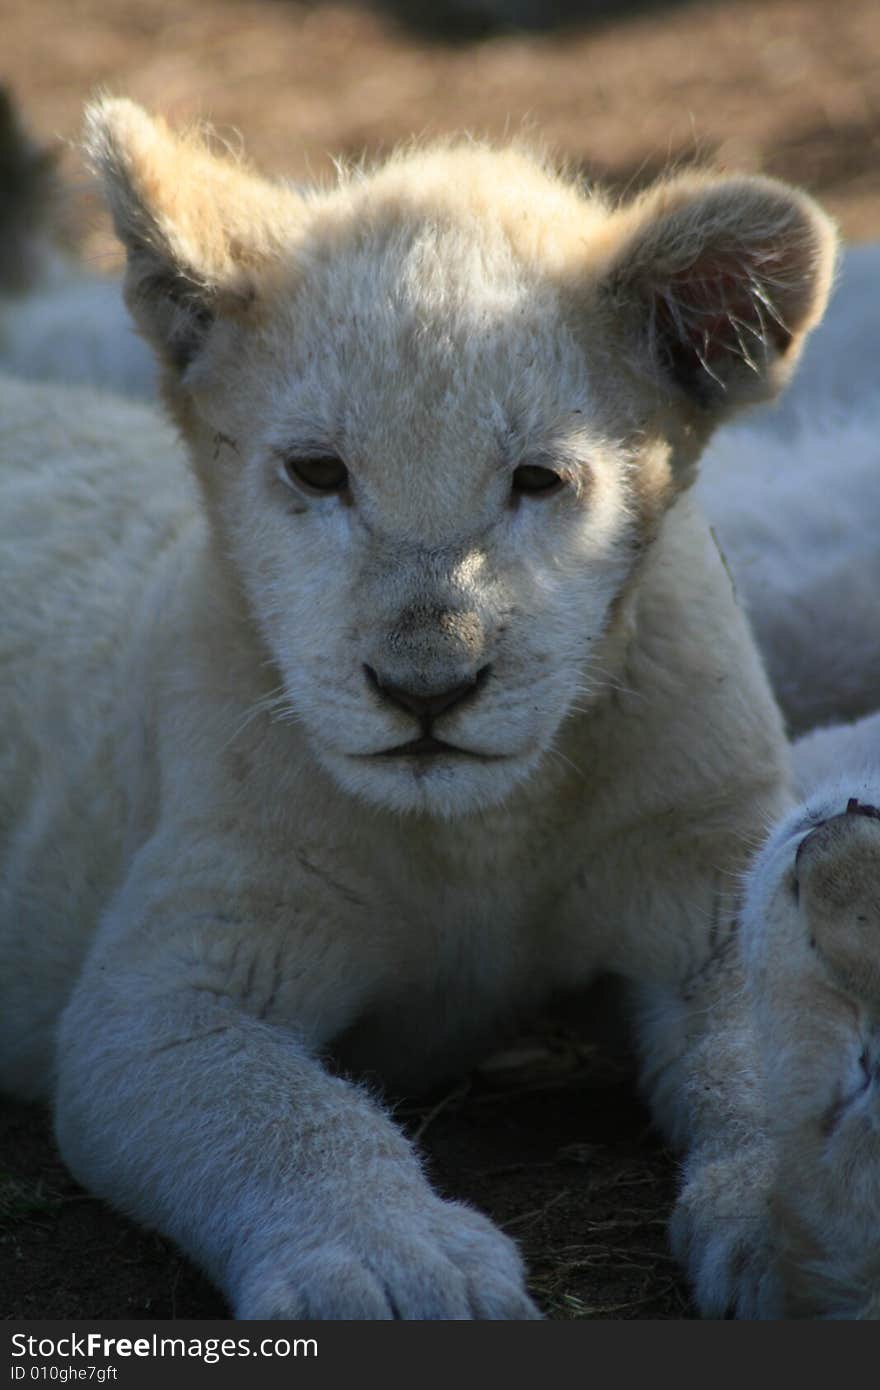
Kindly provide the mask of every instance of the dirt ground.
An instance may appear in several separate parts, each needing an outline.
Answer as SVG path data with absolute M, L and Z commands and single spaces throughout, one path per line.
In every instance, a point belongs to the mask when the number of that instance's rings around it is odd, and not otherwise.
M 634 1099 L 632 1077 L 626 1061 L 549 1025 L 446 1093 L 396 1107 L 397 1115 L 420 1144 L 436 1186 L 446 1194 L 473 1202 L 519 1241 L 528 1263 L 534 1296 L 552 1318 L 692 1317 L 685 1285 L 666 1248 L 665 1225 L 675 1186 L 675 1163 L 651 1131 L 649 1116 Z M 211 1318 L 227 1316 L 223 1299 L 168 1242 L 127 1222 L 77 1187 L 55 1153 L 45 1116 L 40 1108 L 0 1102 L 0 1303 L 7 1318 Z
M 410 135 L 466 128 L 495 136 L 531 127 L 586 173 L 618 189 L 637 187 L 670 162 L 710 161 L 727 170 L 763 170 L 803 184 L 823 200 L 851 240 L 880 236 L 880 8 L 875 0 L 721 0 L 717 3 L 519 5 L 516 14 L 530 26 L 542 12 L 564 21 L 551 30 L 491 33 L 491 0 L 419 7 L 399 0 L 385 9 L 266 0 L 9 0 L 0 9 L 0 77 L 11 84 L 34 131 L 45 140 L 75 140 L 83 101 L 98 85 L 131 96 L 177 120 L 207 116 L 236 144 L 241 137 L 262 167 L 301 179 L 328 173 L 333 155 L 380 151 Z M 629 1067 L 612 1052 L 547 1029 L 506 1061 L 402 1116 L 425 1148 L 435 1179 L 445 1191 L 473 1200 L 522 1241 L 539 1302 L 551 1318 L 691 1317 L 686 1291 L 666 1250 L 664 1226 L 675 1185 L 675 1164 L 651 1132 L 648 1116 L 634 1099 Z M 0 1104 L 0 1313 L 7 1317 L 220 1317 L 226 1312 L 219 1296 L 165 1241 L 132 1227 L 75 1186 L 55 1154 L 46 1120 L 37 1107 Z M 71 150 L 64 158 L 70 226 L 91 264 L 111 268 L 116 252 Z

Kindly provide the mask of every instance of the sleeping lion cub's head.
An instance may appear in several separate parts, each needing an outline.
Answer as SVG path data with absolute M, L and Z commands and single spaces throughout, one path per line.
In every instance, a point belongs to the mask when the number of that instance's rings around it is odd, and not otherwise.
M 680 176 L 616 211 L 521 151 L 463 142 L 400 154 L 372 173 L 351 172 L 330 189 L 303 191 L 261 179 L 193 135 L 178 136 L 128 102 L 110 99 L 89 112 L 89 144 L 128 254 L 127 302 L 164 366 L 166 396 L 188 442 L 213 523 L 315 753 L 343 786 L 377 804 L 450 816 L 498 802 L 546 754 L 566 716 L 589 705 L 603 687 L 602 641 L 665 510 L 690 480 L 699 450 L 723 413 L 778 390 L 824 305 L 833 259 L 833 233 L 811 200 L 769 180 Z

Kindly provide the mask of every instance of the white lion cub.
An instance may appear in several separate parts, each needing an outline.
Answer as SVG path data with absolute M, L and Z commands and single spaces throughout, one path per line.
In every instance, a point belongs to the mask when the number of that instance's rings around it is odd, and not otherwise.
M 395 1089 L 433 1082 L 469 1062 L 521 1014 L 561 988 L 580 990 L 601 970 L 619 971 L 639 988 L 646 1086 L 668 1134 L 689 1153 L 674 1229 L 704 1312 L 759 1312 L 772 1271 L 771 1153 L 734 939 L 737 882 L 755 833 L 790 804 L 782 724 L 718 553 L 686 493 L 713 426 L 737 406 L 775 393 L 827 299 L 834 234 L 811 200 L 771 180 L 677 177 L 622 209 L 610 209 L 522 153 L 465 143 L 412 152 L 308 194 L 268 182 L 120 100 L 92 108 L 89 139 L 128 255 L 127 302 L 162 364 L 165 396 L 192 464 L 147 409 L 58 388 L 6 383 L 2 408 L 5 633 L 4 892 L 0 1082 L 24 1095 L 52 1095 L 63 1156 L 86 1186 L 176 1239 L 224 1288 L 237 1317 L 514 1318 L 533 1316 L 515 1246 L 480 1215 L 431 1192 L 412 1147 L 355 1075 L 381 1075 Z
M 880 713 L 855 725 L 819 731 L 801 741 L 794 756 L 804 801 L 777 826 L 749 873 L 742 934 L 749 991 L 765 1073 L 778 1165 L 773 1202 L 779 1274 L 776 1299 L 763 1310 L 773 1316 L 880 1317 L 880 816 Z

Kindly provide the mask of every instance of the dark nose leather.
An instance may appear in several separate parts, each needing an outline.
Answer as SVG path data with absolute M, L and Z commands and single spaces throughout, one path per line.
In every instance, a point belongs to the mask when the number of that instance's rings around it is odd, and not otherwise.
M 488 671 L 486 666 L 472 678 L 442 690 L 434 691 L 417 691 L 384 679 L 370 665 L 365 665 L 364 670 L 368 683 L 382 698 L 412 714 L 425 726 L 476 692 Z

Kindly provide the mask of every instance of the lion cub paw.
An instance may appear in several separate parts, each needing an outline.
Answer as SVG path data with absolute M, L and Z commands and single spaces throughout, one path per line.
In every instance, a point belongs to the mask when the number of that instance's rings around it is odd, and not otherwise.
M 778 1301 L 771 1215 L 773 1172 L 770 1147 L 757 1142 L 735 1154 L 705 1158 L 697 1152 L 688 1161 L 683 1185 L 670 1222 L 670 1239 L 673 1253 L 689 1272 L 695 1302 L 702 1317 L 713 1318 L 732 1317 L 750 1319 L 771 1316 Z
M 273 1252 L 245 1277 L 234 1308 L 237 1319 L 327 1320 L 405 1319 L 410 1320 L 535 1319 L 541 1316 L 525 1290 L 523 1265 L 515 1245 L 484 1217 L 462 1205 L 435 1199 L 427 1208 L 405 1216 L 390 1211 L 374 1222 L 353 1224 L 351 1231 L 305 1249 L 297 1239 L 276 1241 Z
M 813 945 L 834 985 L 873 1013 L 880 1013 L 880 810 L 851 798 L 844 811 L 822 822 L 802 840 L 796 854 L 795 869 L 798 900 Z
M 876 1219 L 880 1206 L 880 814 L 877 796 L 863 799 L 836 794 L 811 809 L 807 825 L 800 816 L 781 826 L 756 863 L 753 876 L 756 888 L 748 921 L 751 990 L 768 1096 L 768 1118 L 777 1146 L 777 1171 L 772 1202 L 782 1293 L 779 1316 L 875 1317 L 880 1306 L 880 1241 Z

